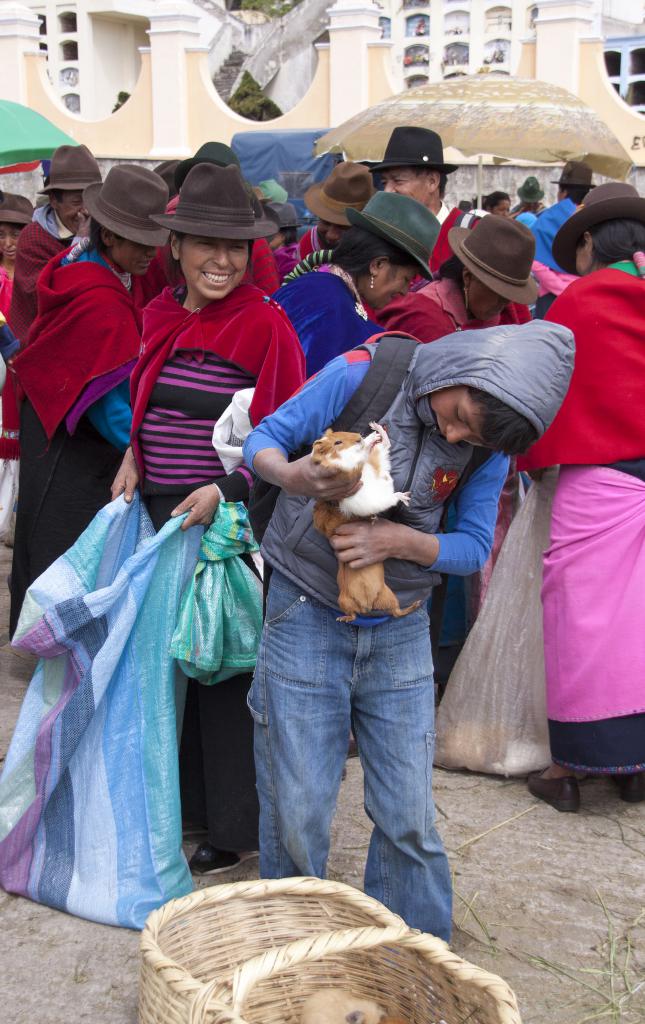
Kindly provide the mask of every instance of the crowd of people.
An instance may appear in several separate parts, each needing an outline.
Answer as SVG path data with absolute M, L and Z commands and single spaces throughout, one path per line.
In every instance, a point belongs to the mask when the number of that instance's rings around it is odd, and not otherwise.
M 578 811 L 583 776 L 611 775 L 623 800 L 645 801 L 645 645 L 642 631 L 645 511 L 645 440 L 642 423 L 645 377 L 645 201 L 630 184 L 594 185 L 588 165 L 570 161 L 558 176 L 558 202 L 548 207 L 538 180 L 531 175 L 517 189 L 517 204 L 503 191 L 449 210 L 444 198 L 450 173 L 438 134 L 403 125 L 393 131 L 379 164 L 342 162 L 303 195 L 316 224 L 302 232 L 287 192 L 274 180 L 248 184 L 232 148 L 209 141 L 189 160 L 165 162 L 154 170 L 119 163 L 105 175 L 84 146 L 61 146 L 54 154 L 38 205 L 6 192 L 0 201 L 0 351 L 9 369 L 3 392 L 0 458 L 17 494 L 11 577 L 11 634 L 17 630 L 34 582 L 76 542 L 110 500 L 131 503 L 137 491 L 156 532 L 180 516 L 183 536 L 209 529 L 227 503 L 246 505 L 261 549 L 265 620 L 255 668 L 209 685 L 185 678 L 186 705 L 178 703 L 178 755 L 184 835 L 199 839 L 189 867 L 195 875 L 226 871 L 259 849 L 261 876 L 325 875 L 332 819 L 352 734 L 365 772 L 365 808 L 373 824 L 364 887 L 413 926 L 450 939 L 451 873 L 434 820 L 432 784 L 436 689 L 432 672 L 446 646 L 458 653 L 484 601 L 494 565 L 527 487 L 539 488 L 545 469 L 559 467 L 543 581 L 545 669 L 552 763 L 529 775 L 529 791 L 560 811 Z M 335 507 L 362 488 L 357 476 L 311 458 L 312 445 L 329 430 L 340 438 L 368 434 L 374 421 L 387 431 L 394 488 L 405 496 L 390 514 L 350 519 L 325 537 L 316 527 L 316 506 Z M 338 565 L 358 571 L 379 563 L 404 616 L 368 612 L 346 622 L 339 613 Z M 217 423 L 242 404 L 246 422 L 229 440 L 240 455 L 231 464 L 213 437 Z M 524 583 L 520 575 L 507 601 L 521 603 Z M 521 692 L 524 680 L 510 677 L 506 685 Z

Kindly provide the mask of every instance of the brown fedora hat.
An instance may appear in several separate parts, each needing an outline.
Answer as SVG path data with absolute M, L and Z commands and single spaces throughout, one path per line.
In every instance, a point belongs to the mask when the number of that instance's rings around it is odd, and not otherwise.
M 234 165 L 222 167 L 212 163 L 198 163 L 190 169 L 180 190 L 178 203 L 175 212 L 154 217 L 155 222 L 174 231 L 202 237 L 249 240 L 276 234 L 276 222 L 261 214 L 259 201 L 255 200 L 259 216 L 255 215 L 252 197 L 246 187 L 238 167 Z
M 32 221 L 34 209 L 31 203 L 27 198 L 20 195 L 4 192 L 0 201 L 0 223 L 12 223 L 26 225 Z
M 102 226 L 131 241 L 148 246 L 162 246 L 167 241 L 168 232 L 155 224 L 152 216 L 164 212 L 168 202 L 168 188 L 164 181 L 154 172 L 138 165 L 122 164 L 112 167 L 103 183 L 94 183 L 84 190 L 83 197 L 85 205 L 92 218 Z
M 100 183 L 102 179 L 101 172 L 97 162 L 88 148 L 83 145 L 76 146 L 68 145 L 62 145 L 54 152 L 51 160 L 50 171 L 46 184 L 40 192 L 45 194 L 53 190 L 69 191 L 84 190 L 89 184 Z
M 535 252 L 535 240 L 533 234 L 523 225 L 512 219 L 489 215 L 484 217 L 472 229 L 455 227 L 448 232 L 449 245 L 454 253 L 476 278 L 497 294 L 511 301 L 528 304 L 535 302 L 538 294 L 538 285 L 531 275 L 531 270 Z
M 305 192 L 304 201 L 307 208 L 319 218 L 334 224 L 349 227 L 349 222 L 345 213 L 346 208 L 361 211 L 375 192 L 372 179 L 369 169 L 361 164 L 348 161 L 336 165 L 330 175 L 321 183 L 314 184 Z
M 554 238 L 552 250 L 555 260 L 568 273 L 576 274 L 576 252 L 578 243 L 583 234 L 593 226 L 606 221 L 621 219 L 632 219 L 645 223 L 645 198 L 642 198 L 634 187 L 625 183 L 611 182 L 596 187 L 590 191 L 576 211 L 561 227 Z
M 567 162 L 563 167 L 560 178 L 550 182 L 564 186 L 568 185 L 575 186 L 586 186 L 590 187 L 592 183 L 592 169 L 589 165 L 582 161 L 576 161 L 572 160 Z

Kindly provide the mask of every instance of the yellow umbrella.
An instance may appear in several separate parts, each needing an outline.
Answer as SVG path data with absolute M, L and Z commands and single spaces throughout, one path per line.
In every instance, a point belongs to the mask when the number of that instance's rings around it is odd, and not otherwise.
M 567 90 L 539 81 L 482 74 L 461 77 L 408 90 L 365 110 L 323 135 L 315 144 L 315 153 L 342 152 L 351 160 L 377 161 L 381 159 L 392 131 L 396 126 L 409 125 L 431 128 L 441 135 L 444 146 L 456 148 L 465 156 L 489 154 L 502 159 L 549 163 L 584 160 L 599 174 L 624 181 L 633 163 L 617 138 L 596 112 Z

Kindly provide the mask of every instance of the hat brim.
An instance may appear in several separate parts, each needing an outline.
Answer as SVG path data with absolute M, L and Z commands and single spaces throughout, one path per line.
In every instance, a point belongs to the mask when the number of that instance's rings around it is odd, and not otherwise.
M 421 159 L 399 158 L 400 159 L 387 160 L 380 163 L 369 165 L 369 170 L 373 173 L 400 167 L 416 167 L 428 170 L 435 170 L 441 173 L 450 174 L 458 170 L 458 165 L 442 163 L 440 164 L 427 162 Z
M 129 241 L 148 246 L 160 247 L 168 241 L 168 229 L 154 228 L 151 223 L 149 228 L 144 225 L 136 226 L 123 222 L 107 213 L 101 207 L 98 201 L 102 183 L 95 183 L 86 187 L 83 194 L 84 204 L 91 217 L 103 227 L 114 232 Z M 156 222 L 156 218 L 151 217 L 150 221 Z
M 92 185 L 96 184 L 101 185 L 101 181 L 97 182 L 96 178 L 86 178 L 75 181 L 67 182 L 63 184 L 49 184 L 38 191 L 37 194 L 42 195 L 47 195 L 52 191 L 83 191 Z
M 449 246 L 466 268 L 482 283 L 496 294 L 510 301 L 528 305 L 532 305 L 537 300 L 539 288 L 537 283 L 530 275 L 525 284 L 515 285 L 506 281 L 496 275 L 493 269 L 484 270 L 471 259 L 468 253 L 464 248 L 464 243 L 471 235 L 471 229 L 467 228 L 454 227 L 449 230 L 448 237 Z
M 308 209 L 318 217 L 323 220 L 339 226 L 349 227 L 350 223 L 344 211 L 336 210 L 326 204 L 322 195 L 323 183 L 315 183 L 307 189 L 304 195 L 303 200 Z
M 519 198 L 522 202 L 531 203 L 536 203 L 541 201 L 544 197 L 544 192 L 540 192 L 539 194 L 534 196 L 530 195 L 523 194 L 521 190 L 517 189 L 517 194 Z
M 363 212 L 347 209 L 347 215 L 352 225 L 359 226 L 370 233 L 382 238 L 411 257 L 411 261 L 417 264 L 422 275 L 427 278 L 431 278 L 432 274 L 428 262 L 439 233 L 440 227 L 438 221 L 432 238 L 428 238 L 426 246 L 412 236 L 402 231 L 397 226 L 381 220 Z
M 633 219 L 645 224 L 645 198 L 638 196 L 624 196 L 604 200 L 587 206 L 582 205 L 561 227 L 555 236 L 552 247 L 553 257 L 566 273 L 576 274 L 576 254 L 578 242 L 584 232 L 595 225 L 606 221 L 625 218 Z
M 19 224 L 25 226 L 32 222 L 33 216 L 29 216 L 28 214 L 22 214 L 18 211 L 14 211 L 8 210 L 4 211 L 0 209 L 0 223 L 4 223 Z
M 172 231 L 197 237 L 214 238 L 237 240 L 252 240 L 260 238 L 266 238 L 277 233 L 279 229 L 274 221 L 265 217 L 257 218 L 253 225 L 245 226 L 226 224 L 219 224 L 202 220 L 194 220 L 174 214 L 165 214 L 151 217 L 154 222 Z

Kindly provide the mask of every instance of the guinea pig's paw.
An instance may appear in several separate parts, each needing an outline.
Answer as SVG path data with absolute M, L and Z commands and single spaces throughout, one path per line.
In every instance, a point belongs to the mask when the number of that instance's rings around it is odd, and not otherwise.
M 400 502 L 406 506 L 409 506 L 411 499 L 411 492 L 395 492 L 393 496 L 396 501 Z
M 390 448 L 390 441 L 387 432 L 383 426 L 375 422 L 370 422 L 369 426 L 378 436 L 381 442 L 386 448 Z

